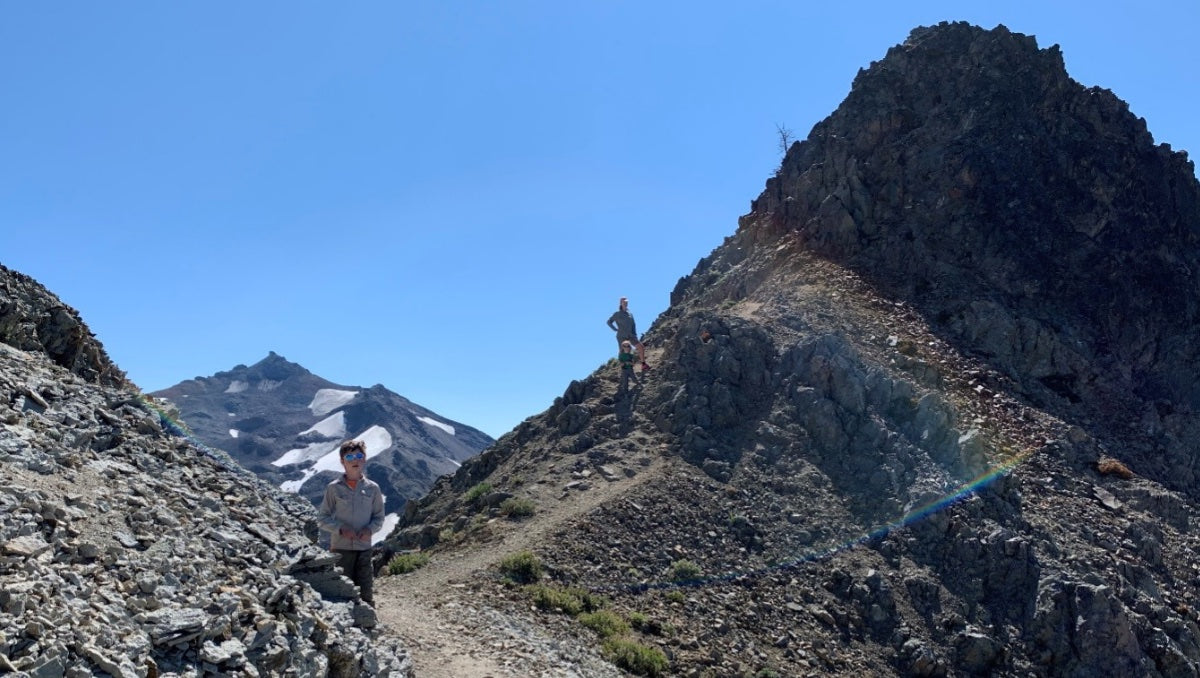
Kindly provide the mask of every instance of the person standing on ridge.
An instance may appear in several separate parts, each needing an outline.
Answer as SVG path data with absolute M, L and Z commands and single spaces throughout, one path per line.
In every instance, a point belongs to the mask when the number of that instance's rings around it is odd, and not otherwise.
M 384 518 L 384 499 L 379 485 L 366 477 L 363 471 L 366 461 L 366 445 L 362 441 L 350 440 L 341 444 L 339 452 L 344 474 L 327 485 L 323 500 L 318 510 L 320 528 L 331 534 L 331 550 L 339 554 L 343 573 L 359 587 L 362 600 L 374 607 L 373 591 L 372 534 L 382 529 Z
M 636 346 L 642 370 L 645 371 L 651 369 L 645 359 L 645 351 L 643 343 L 638 338 L 634 318 L 628 310 L 628 299 L 622 296 L 619 301 L 619 309 L 607 320 L 607 325 L 616 332 L 619 349 L 623 342 L 628 341 L 632 346 Z

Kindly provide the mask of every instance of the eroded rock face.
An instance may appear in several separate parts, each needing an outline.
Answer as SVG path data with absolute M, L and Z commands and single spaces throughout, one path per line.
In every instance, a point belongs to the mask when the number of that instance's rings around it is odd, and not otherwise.
M 94 384 L 101 363 L 71 363 L 79 372 L 70 372 L 39 351 L 25 351 L 0 342 L 0 672 L 17 676 L 143 676 L 256 675 L 406 676 L 412 672 L 407 653 L 392 640 L 373 636 L 374 613 L 357 601 L 357 590 L 341 575 L 327 551 L 318 548 L 304 535 L 314 511 L 304 499 L 281 493 L 233 464 L 223 453 L 201 449 L 176 436 L 141 395 L 129 389 Z
M 986 360 L 1035 403 L 1075 419 L 1146 421 L 1135 445 L 1142 469 L 1179 490 L 1200 491 L 1183 439 L 1195 438 L 1200 400 L 1200 187 L 1187 154 L 1155 142 L 1145 126 L 1112 91 L 1081 86 L 1067 75 L 1057 46 L 1039 50 L 1034 38 L 999 28 L 989 31 L 962 23 L 920 29 L 858 75 L 844 103 L 791 150 L 741 223 L 738 235 L 708 258 L 675 290 L 674 302 L 720 286 L 724 297 L 738 299 L 763 280 L 764 272 L 714 279 L 756 249 L 787 243 L 853 268 L 889 297 L 910 302 L 949 340 Z
M 75 310 L 67 306 L 33 279 L 0 265 L 0 342 L 23 350 L 44 353 L 54 362 L 87 381 L 108 386 L 128 386 L 124 373 L 115 366 L 104 351 L 101 344 L 88 329 Z

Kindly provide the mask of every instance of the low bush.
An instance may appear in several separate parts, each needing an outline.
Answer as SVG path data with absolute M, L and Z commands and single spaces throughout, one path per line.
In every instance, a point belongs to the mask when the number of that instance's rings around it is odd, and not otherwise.
M 636 674 L 654 678 L 664 675 L 669 667 L 668 659 L 662 651 L 656 648 L 648 647 L 624 638 L 614 637 L 605 641 L 604 646 L 605 653 L 610 660 L 619 667 Z
M 532 500 L 514 497 L 510 497 L 502 502 L 500 506 L 500 513 L 514 519 L 527 517 L 531 516 L 535 513 L 536 505 Z
M 629 624 L 618 614 L 608 610 L 599 610 L 595 612 L 581 613 L 578 618 L 581 624 L 597 633 L 600 637 L 605 639 L 626 634 L 630 629 Z
M 438 534 L 437 542 L 451 544 L 461 541 L 465 535 L 461 532 L 456 531 L 452 526 L 448 526 L 441 529 Z
M 412 572 L 424 566 L 428 563 L 430 558 L 427 553 L 419 552 L 397 554 L 388 562 L 387 567 L 388 574 L 393 575 L 404 574 Z
M 544 585 L 531 586 L 529 592 L 534 603 L 539 609 L 560 612 L 571 616 L 575 616 L 585 612 L 594 612 L 602 608 L 606 602 L 602 598 L 580 588 L 567 588 Z
M 481 482 L 472 487 L 464 496 L 465 501 L 469 502 L 473 502 L 479 498 L 491 492 L 493 487 L 489 482 Z
M 701 573 L 701 568 L 694 562 L 687 560 L 679 560 L 671 564 L 671 577 L 673 581 L 678 582 L 692 581 L 698 579 Z
M 499 564 L 501 573 L 507 578 L 519 584 L 532 584 L 542 577 L 543 567 L 540 559 L 530 551 L 524 550 L 506 557 Z

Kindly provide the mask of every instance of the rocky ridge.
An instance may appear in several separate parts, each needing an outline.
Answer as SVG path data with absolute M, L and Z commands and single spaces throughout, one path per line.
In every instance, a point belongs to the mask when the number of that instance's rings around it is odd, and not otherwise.
M 356 589 L 336 572 L 330 554 L 312 543 L 313 510 L 306 502 L 264 484 L 219 452 L 183 439 L 142 395 L 126 385 L 95 343 L 89 359 L 61 361 L 59 355 L 0 345 L 0 673 L 28 677 L 258 675 L 411 676 L 411 660 L 397 642 L 377 633 L 374 612 L 356 600 Z M 0 288 L 10 292 L 0 323 L 7 327 L 47 327 L 21 314 L 54 297 L 27 278 L 18 278 L 6 269 L 0 272 Z M 38 342 L 20 341 L 22 347 L 55 345 L 41 334 Z M 76 338 L 91 336 L 82 324 L 70 330 Z
M 0 265 L 0 342 L 27 351 L 44 354 L 57 364 L 88 381 L 109 386 L 130 386 L 123 372 L 110 361 L 101 344 L 84 324 L 77 311 L 63 303 L 30 277 Z
M 1085 89 L 1067 78 L 1059 53 L 1007 30 L 945 24 L 920 30 L 858 76 L 848 101 L 791 152 L 734 234 L 683 281 L 647 336 L 655 368 L 635 391 L 619 392 L 614 363 L 569 386 L 549 410 L 526 421 L 410 508 L 390 548 L 428 548 L 432 567 L 474 554 L 482 564 L 462 582 L 475 600 L 597 648 L 605 641 L 561 609 L 530 610 L 535 590 L 507 583 L 498 565 L 518 533 L 553 524 L 547 537 L 528 545 L 544 567 L 541 586 L 582 588 L 607 599 L 607 609 L 629 622 L 624 637 L 665 654 L 670 668 L 641 671 L 685 676 L 854 675 L 951 676 L 1200 675 L 1197 512 L 1190 473 L 1197 455 L 1191 386 L 1168 375 L 1194 373 L 1192 307 L 1197 184 L 1187 158 L 1158 145 L 1111 93 Z M 501 506 L 510 497 L 532 502 L 534 515 L 515 521 Z M 606 497 L 578 516 L 569 508 L 602 487 Z M 638 480 L 660 464 L 652 483 Z

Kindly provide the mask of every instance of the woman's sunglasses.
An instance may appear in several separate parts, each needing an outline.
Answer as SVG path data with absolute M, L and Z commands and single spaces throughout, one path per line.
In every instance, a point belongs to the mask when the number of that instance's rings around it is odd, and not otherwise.
M 343 455 L 343 459 L 346 461 L 352 461 L 361 460 L 365 459 L 365 453 L 361 452 L 356 452 Z

